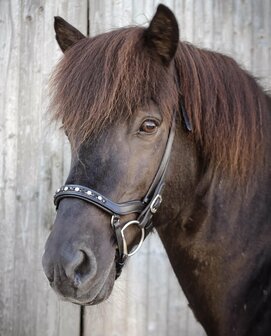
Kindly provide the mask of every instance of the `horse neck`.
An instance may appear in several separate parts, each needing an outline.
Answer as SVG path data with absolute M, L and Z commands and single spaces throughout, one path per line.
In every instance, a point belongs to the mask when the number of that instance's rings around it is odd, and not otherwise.
M 270 231 L 271 221 L 271 199 L 270 192 L 271 188 L 270 165 L 265 176 L 254 180 L 246 190 L 229 183 L 229 181 L 220 177 L 210 169 L 206 169 L 205 173 L 199 178 L 196 169 L 201 165 L 201 161 L 191 140 L 180 131 L 175 142 L 169 174 L 164 196 L 164 208 L 157 220 L 157 230 L 166 250 L 171 263 L 182 288 L 196 317 L 204 327 L 209 335 L 257 335 L 257 328 L 262 328 L 259 335 L 267 335 L 271 329 L 271 318 L 267 319 L 267 314 L 271 314 L 271 237 Z M 188 164 L 183 168 L 184 162 Z

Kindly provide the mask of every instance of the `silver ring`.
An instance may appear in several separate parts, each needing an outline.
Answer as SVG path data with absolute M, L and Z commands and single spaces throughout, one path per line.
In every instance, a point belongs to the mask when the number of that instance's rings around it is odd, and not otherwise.
M 128 253 L 128 249 L 126 240 L 124 234 L 124 230 L 128 227 L 132 225 L 136 225 L 140 227 L 139 224 L 140 224 L 139 221 L 135 220 L 127 222 L 121 230 L 121 234 L 123 241 L 123 251 L 126 256 L 131 256 L 135 254 L 141 247 L 143 243 L 145 236 L 145 232 L 144 228 L 141 228 L 141 237 L 140 241 L 135 250 L 131 250 L 133 251 L 130 253 Z

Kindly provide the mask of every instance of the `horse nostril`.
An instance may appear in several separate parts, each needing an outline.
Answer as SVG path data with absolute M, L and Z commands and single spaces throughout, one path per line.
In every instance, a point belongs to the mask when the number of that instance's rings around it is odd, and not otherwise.
M 96 275 L 97 269 L 96 259 L 92 252 L 90 250 L 86 249 L 79 249 L 75 254 L 72 261 L 65 267 L 65 272 L 68 278 L 70 278 L 73 282 L 75 287 L 79 287 L 90 280 Z
M 80 264 L 76 267 L 75 272 L 77 274 L 82 277 L 86 274 L 90 273 L 91 269 L 90 268 L 90 260 L 86 253 L 82 250 L 80 250 L 80 251 L 82 255 L 82 259 Z

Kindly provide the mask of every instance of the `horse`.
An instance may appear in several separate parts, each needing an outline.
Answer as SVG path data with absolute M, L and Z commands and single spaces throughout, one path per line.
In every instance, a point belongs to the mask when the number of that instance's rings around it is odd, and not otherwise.
M 195 316 L 209 336 L 271 336 L 271 115 L 271 99 L 252 76 L 244 70 L 230 57 L 211 51 L 201 49 L 186 42 L 180 42 L 177 19 L 168 7 L 159 5 L 148 27 L 126 27 L 88 38 L 60 17 L 55 17 L 55 29 L 57 42 L 64 53 L 51 78 L 51 109 L 53 118 L 60 121 L 71 145 L 71 167 L 65 185 L 58 189 L 54 197 L 57 213 L 52 230 L 47 240 L 42 262 L 44 270 L 52 288 L 64 299 L 80 305 L 94 305 L 107 299 L 128 258 L 138 251 L 149 233 L 156 230 L 164 246 L 173 269 Z

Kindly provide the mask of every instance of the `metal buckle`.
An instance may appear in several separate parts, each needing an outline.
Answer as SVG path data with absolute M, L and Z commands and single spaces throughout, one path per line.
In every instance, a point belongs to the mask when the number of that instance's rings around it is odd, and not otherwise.
M 120 218 L 121 217 L 115 214 L 113 214 L 111 218 L 111 225 L 113 229 L 115 229 L 115 225 L 119 222 Z
M 162 196 L 159 194 L 158 194 L 151 203 L 150 208 L 150 210 L 153 214 L 157 212 L 158 209 L 162 202 Z M 156 206 L 156 202 L 158 201 L 158 203 Z
M 142 245 L 145 237 L 145 232 L 144 228 L 140 228 L 139 222 L 140 221 L 134 220 L 132 220 L 125 224 L 124 226 L 121 230 L 121 234 L 123 242 L 123 251 L 124 255 L 129 256 L 129 257 L 133 255 L 138 252 Z M 141 237 L 139 242 L 137 246 L 132 252 L 128 253 L 128 249 L 126 240 L 124 234 L 125 229 L 132 225 L 137 225 L 140 229 L 141 231 Z

